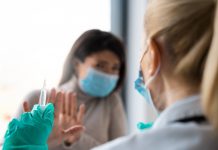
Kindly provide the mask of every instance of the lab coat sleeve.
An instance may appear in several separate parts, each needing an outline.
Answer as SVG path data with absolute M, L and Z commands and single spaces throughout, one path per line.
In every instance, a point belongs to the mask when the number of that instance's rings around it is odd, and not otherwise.
M 127 129 L 127 122 L 125 112 L 122 101 L 120 97 L 120 95 L 116 94 L 111 98 L 115 98 L 111 100 L 113 101 L 113 102 L 111 106 L 111 116 L 109 128 L 109 141 L 113 140 L 119 137 L 126 135 Z

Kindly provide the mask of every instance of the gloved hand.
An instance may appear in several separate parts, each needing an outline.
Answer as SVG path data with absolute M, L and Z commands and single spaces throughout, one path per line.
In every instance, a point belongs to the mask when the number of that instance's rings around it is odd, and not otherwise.
M 26 112 L 22 114 L 19 120 L 15 119 L 14 119 L 10 122 L 8 126 L 8 130 L 6 132 L 4 139 L 5 139 L 3 147 L 3 150 L 46 150 L 48 149 L 47 142 L 49 136 L 52 130 L 54 118 L 54 108 L 53 104 L 50 103 L 46 105 L 44 109 L 41 108 L 38 104 L 34 106 L 31 112 Z

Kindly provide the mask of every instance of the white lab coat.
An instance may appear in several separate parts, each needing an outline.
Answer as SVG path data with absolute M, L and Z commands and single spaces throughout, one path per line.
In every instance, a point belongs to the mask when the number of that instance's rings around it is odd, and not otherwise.
M 159 117 L 156 121 L 153 127 L 142 133 L 120 138 L 111 142 L 93 149 L 94 150 L 147 150 L 145 149 L 154 150 L 218 150 L 218 136 L 212 128 L 207 122 L 200 123 L 200 124 L 194 121 L 186 122 L 178 122 L 177 120 L 188 118 L 195 116 L 201 116 L 203 115 L 200 103 L 200 96 L 193 96 L 177 102 L 165 110 Z

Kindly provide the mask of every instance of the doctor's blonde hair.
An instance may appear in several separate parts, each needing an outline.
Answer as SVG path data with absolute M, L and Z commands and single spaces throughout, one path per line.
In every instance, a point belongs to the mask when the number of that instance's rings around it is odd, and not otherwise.
M 218 132 L 218 17 L 218 7 L 217 0 L 148 0 L 148 4 L 145 16 L 145 29 L 146 35 L 149 39 L 156 38 L 161 38 L 168 47 L 167 52 L 164 51 L 168 57 L 168 61 L 170 61 L 172 68 L 172 72 L 176 75 L 178 75 L 190 83 L 196 84 L 201 87 L 202 104 L 206 116 L 213 126 Z

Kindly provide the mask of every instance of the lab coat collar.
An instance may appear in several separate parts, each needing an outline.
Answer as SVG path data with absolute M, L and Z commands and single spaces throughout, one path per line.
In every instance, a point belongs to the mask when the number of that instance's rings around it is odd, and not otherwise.
M 189 117 L 202 116 L 203 114 L 202 109 L 200 103 L 200 95 L 194 95 L 189 97 L 188 97 L 178 101 L 172 105 L 167 108 L 167 109 L 162 112 L 155 122 L 153 126 L 153 128 L 157 128 L 161 127 L 166 126 L 180 119 L 183 119 Z

